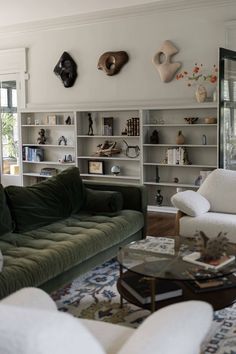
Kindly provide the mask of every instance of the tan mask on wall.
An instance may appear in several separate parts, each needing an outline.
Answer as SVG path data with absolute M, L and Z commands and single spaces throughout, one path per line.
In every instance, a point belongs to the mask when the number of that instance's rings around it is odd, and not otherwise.
M 100 56 L 97 67 L 99 70 L 103 70 L 107 75 L 111 76 L 117 74 L 126 63 L 128 62 L 129 58 L 127 52 L 123 51 L 120 51 L 116 52 L 106 52 Z
M 174 56 L 177 52 L 178 54 L 178 50 L 171 41 L 167 40 L 165 41 L 164 41 L 160 49 L 154 56 L 152 60 L 153 63 L 156 67 L 159 73 L 162 82 L 169 82 L 174 78 L 175 74 L 182 64 L 180 62 L 176 62 L 172 63 L 171 60 L 172 56 Z

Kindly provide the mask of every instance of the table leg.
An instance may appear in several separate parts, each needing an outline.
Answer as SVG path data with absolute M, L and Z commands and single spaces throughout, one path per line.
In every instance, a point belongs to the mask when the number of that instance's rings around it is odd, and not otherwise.
M 123 297 L 120 292 L 120 308 L 123 308 Z M 120 268 L 119 266 L 120 270 L 120 279 L 122 279 L 123 273 L 123 267 L 120 263 Z
M 155 308 L 155 303 L 156 287 L 156 279 L 154 278 L 150 278 L 150 282 L 151 298 L 151 311 L 152 313 L 155 312 L 156 306 Z

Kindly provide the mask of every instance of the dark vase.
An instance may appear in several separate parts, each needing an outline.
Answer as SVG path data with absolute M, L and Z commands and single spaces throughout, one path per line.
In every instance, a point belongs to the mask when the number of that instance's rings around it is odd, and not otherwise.
M 158 190 L 157 189 L 157 193 L 155 197 L 156 203 L 159 205 L 161 205 L 163 201 L 163 197 L 160 192 L 162 191 Z

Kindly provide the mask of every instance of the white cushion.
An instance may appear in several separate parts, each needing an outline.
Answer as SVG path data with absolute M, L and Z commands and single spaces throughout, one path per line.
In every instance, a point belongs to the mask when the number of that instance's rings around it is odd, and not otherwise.
M 216 169 L 209 175 L 200 187 L 198 192 L 208 200 L 210 204 L 210 211 L 216 212 L 229 213 L 236 214 L 236 171 L 227 170 L 223 169 Z
M 200 346 L 211 325 L 213 314 L 213 309 L 209 303 L 198 301 L 186 301 L 165 307 L 157 311 L 145 320 L 135 332 L 127 341 L 118 353 L 121 354 L 194 354 L 200 353 Z
M 78 353 L 89 354 L 93 353 L 100 354 L 104 354 L 103 349 L 99 343 L 79 320 L 68 314 L 57 311 L 40 310 L 31 308 L 23 308 L 16 306 L 0 303 L 0 353 L 17 354 L 78 354 Z
M 186 190 L 188 191 L 179 192 L 172 196 L 171 199 L 172 204 L 178 209 L 188 215 L 193 216 L 197 216 L 201 214 L 206 213 L 210 208 L 210 204 L 207 199 L 198 193 L 190 190 Z
M 82 323 L 93 335 L 99 342 L 102 346 L 104 350 L 107 354 L 116 354 L 122 347 L 127 340 L 135 331 L 135 329 L 115 324 L 108 323 L 100 321 L 91 320 L 85 319 L 79 319 Z
M 179 221 L 179 236 L 191 237 L 195 235 L 197 231 L 202 231 L 210 238 L 216 237 L 221 231 L 227 233 L 226 237 L 228 238 L 231 243 L 236 243 L 236 214 L 228 214 L 209 212 L 196 217 L 185 216 L 181 217 Z
M 44 291 L 42 289 L 30 287 L 26 287 L 21 289 L 10 295 L 2 300 L 1 299 L 1 304 L 15 305 L 15 306 L 31 308 L 36 308 L 40 309 L 57 311 L 57 307 L 56 304 L 48 294 Z

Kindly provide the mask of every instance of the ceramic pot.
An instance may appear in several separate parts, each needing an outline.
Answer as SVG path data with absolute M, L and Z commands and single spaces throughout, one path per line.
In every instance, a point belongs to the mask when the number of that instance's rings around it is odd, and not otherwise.
M 207 93 L 206 88 L 202 85 L 201 85 L 197 86 L 197 88 L 195 94 L 197 102 L 202 103 L 202 102 L 206 101 L 207 95 Z
M 181 129 L 178 133 L 178 134 L 176 138 L 176 144 L 180 145 L 183 144 L 184 144 L 185 140 L 184 134 L 183 136 Z

